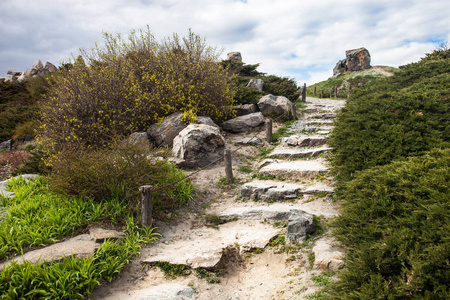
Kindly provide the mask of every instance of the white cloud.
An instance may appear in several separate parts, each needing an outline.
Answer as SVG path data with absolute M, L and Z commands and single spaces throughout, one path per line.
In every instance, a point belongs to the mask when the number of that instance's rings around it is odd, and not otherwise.
M 260 63 L 260 71 L 281 76 L 293 77 L 302 82 L 313 83 L 331 77 L 334 64 L 345 56 L 345 50 L 365 47 L 371 52 L 372 64 L 397 66 L 420 59 L 425 53 L 433 50 L 440 40 L 450 40 L 450 2 L 446 0 L 343 0 L 339 1 L 257 0 L 240 1 L 232 0 L 195 0 L 191 1 L 173 0 L 44 0 L 36 1 L 17 0 L 0 2 L 0 77 L 10 67 L 25 71 L 36 59 L 47 60 L 58 63 L 77 53 L 78 48 L 91 48 L 96 40 L 102 42 L 102 32 L 120 32 L 127 35 L 132 29 L 140 29 L 149 24 L 157 39 L 169 36 L 174 32 L 185 35 L 190 28 L 213 45 L 225 48 L 224 59 L 227 52 L 241 51 L 245 63 Z

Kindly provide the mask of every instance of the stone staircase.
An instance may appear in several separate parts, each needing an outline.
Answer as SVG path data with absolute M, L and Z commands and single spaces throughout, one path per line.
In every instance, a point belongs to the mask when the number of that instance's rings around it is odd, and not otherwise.
M 333 193 L 332 178 L 328 178 L 327 161 L 322 157 L 316 157 L 331 150 L 326 145 L 327 136 L 331 130 L 336 112 L 344 106 L 345 101 L 308 98 L 305 113 L 302 118 L 294 123 L 289 130 L 289 136 L 283 138 L 281 142 L 260 165 L 258 177 L 267 177 L 271 180 L 254 179 L 242 185 L 233 205 L 224 209 L 220 204 L 209 210 L 224 222 L 216 228 L 202 227 L 180 231 L 177 227 L 163 226 L 161 230 L 163 236 L 158 242 L 144 250 L 141 255 L 141 263 L 152 265 L 159 262 L 186 266 L 193 269 L 200 268 L 215 271 L 230 263 L 232 255 L 236 260 L 241 261 L 257 249 L 268 249 L 268 244 L 278 236 L 285 235 L 289 228 L 293 211 L 302 211 L 320 218 L 323 223 L 337 215 L 338 211 L 332 200 Z M 179 290 L 169 289 L 162 299 L 210 299 L 211 296 L 217 299 L 288 299 L 288 276 L 296 270 L 304 275 L 297 280 L 307 288 L 302 295 L 307 295 L 319 289 L 311 283 L 311 278 L 325 270 L 335 271 L 343 266 L 341 259 L 344 250 L 336 246 L 336 241 L 326 233 L 315 237 L 307 248 L 299 248 L 295 257 L 301 262 L 312 256 L 315 258 L 310 267 L 293 264 L 279 264 L 273 272 L 272 278 L 256 283 L 252 282 L 254 272 L 259 272 L 256 266 L 268 257 L 254 255 L 247 266 L 238 268 L 233 276 L 238 278 L 240 288 L 233 294 L 233 278 L 224 276 L 225 283 L 205 287 L 195 280 L 196 292 L 187 297 L 181 296 L 190 287 L 182 284 Z M 114 299 L 120 295 L 120 299 L 134 299 L 139 296 L 143 299 L 158 299 L 153 296 L 162 284 L 167 284 L 166 280 L 152 287 L 144 283 L 134 291 L 123 292 L 119 291 L 112 296 L 92 299 Z M 287 291 L 277 291 L 284 296 L 279 298 L 276 291 L 282 284 Z M 287 224 L 287 228 L 273 226 L 278 223 Z M 273 259 L 267 261 L 266 266 L 273 263 Z M 295 299 L 304 298 L 296 294 Z

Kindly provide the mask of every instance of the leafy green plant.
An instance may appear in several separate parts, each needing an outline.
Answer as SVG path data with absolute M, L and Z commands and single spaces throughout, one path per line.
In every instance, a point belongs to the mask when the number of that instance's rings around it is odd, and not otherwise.
M 51 192 L 45 179 L 39 177 L 33 181 L 27 182 L 20 176 L 18 180 L 8 180 L 9 190 L 16 194 L 12 199 L 0 196 L 1 204 L 7 213 L 3 215 L 0 224 L 0 259 L 4 258 L 9 254 L 20 254 L 24 249 L 57 242 L 60 238 L 78 233 L 90 223 L 102 220 L 115 220 L 120 216 L 124 217 L 128 212 L 128 208 L 116 198 L 106 202 L 95 203 L 92 201 L 62 196 Z
M 239 171 L 240 171 L 244 173 L 252 173 L 253 171 L 253 169 L 251 165 L 241 165 L 240 167 L 239 165 L 239 169 L 238 167 Z
M 86 297 L 103 281 L 111 282 L 129 262 L 133 256 L 137 256 L 142 245 L 153 242 L 157 236 L 152 229 L 139 227 L 131 218 L 127 220 L 127 233 L 121 241 L 106 241 L 92 257 L 81 259 L 73 257 L 65 257 L 60 262 L 52 263 L 43 263 L 39 262 L 35 264 L 25 261 L 21 264 L 15 263 L 5 267 L 0 275 L 0 294 L 7 299 L 35 299 L 39 298 L 54 299 L 78 299 Z
M 273 143 L 277 143 L 280 142 L 280 138 L 284 136 L 287 136 L 291 125 L 296 121 L 294 120 L 290 120 L 292 121 L 287 121 L 282 127 L 278 128 L 276 132 L 272 135 Z
M 220 277 L 219 279 L 217 274 L 221 272 L 212 272 L 207 270 L 203 268 L 199 268 L 195 269 L 196 273 L 199 277 L 203 279 L 207 282 L 211 284 L 221 283 Z

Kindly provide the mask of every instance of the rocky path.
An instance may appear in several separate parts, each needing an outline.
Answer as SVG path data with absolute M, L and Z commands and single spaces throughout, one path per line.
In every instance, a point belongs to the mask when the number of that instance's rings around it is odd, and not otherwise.
M 318 291 L 324 280 L 332 280 L 332 272 L 343 266 L 341 259 L 343 252 L 326 229 L 327 222 L 338 214 L 338 209 L 333 200 L 333 179 L 328 173 L 327 161 L 324 156 L 330 149 L 326 144 L 326 137 L 333 128 L 333 120 L 337 111 L 344 106 L 345 101 L 307 98 L 307 106 L 301 118 L 289 127 L 289 132 L 264 160 L 257 155 L 274 146 L 245 146 L 233 154 L 233 172 L 240 183 L 230 186 L 223 182 L 224 168 L 223 163 L 198 173 L 193 181 L 200 196 L 193 204 L 173 217 L 173 222 L 157 224 L 162 237 L 155 243 L 142 250 L 140 258 L 135 260 L 113 284 L 105 284 L 92 294 L 93 299 L 304 299 Z M 300 223 L 313 216 L 325 230 L 320 231 L 306 241 L 288 242 L 303 234 L 298 232 L 298 215 L 302 215 Z M 184 266 L 183 275 L 171 278 L 163 273 L 157 265 L 163 263 Z M 236 140 L 242 139 L 243 135 L 227 135 L 227 147 L 233 150 L 237 148 Z M 258 136 L 263 139 L 262 131 Z
M 326 154 L 330 149 L 327 145 L 327 136 L 333 128 L 333 121 L 337 112 L 345 105 L 345 101 L 307 98 L 307 105 L 298 121 L 291 124 L 287 134 L 278 145 L 270 145 L 266 142 L 258 146 L 247 145 L 238 149 L 239 141 L 256 133 L 230 134 L 226 135 L 227 147 L 233 151 L 233 173 L 237 179 L 235 184 L 229 186 L 224 180 L 224 162 L 220 163 L 197 174 L 192 178 L 198 196 L 190 205 L 175 213 L 167 223 L 160 222 L 156 224 L 161 237 L 157 242 L 144 248 L 140 258 L 135 259 L 113 283 L 104 284 L 91 295 L 92 299 L 262 299 L 309 299 L 328 280 L 332 280 L 334 271 L 343 266 L 341 259 L 343 252 L 326 229 L 328 221 L 339 213 L 333 198 L 333 178 L 329 175 Z M 15 258 L 16 261 L 56 260 L 71 254 L 78 257 L 87 257 L 93 254 L 106 238 L 120 238 L 121 232 L 91 228 L 89 234 L 81 235 L 57 244 L 30 252 Z M 175 264 L 182 271 L 180 276 L 168 276 L 157 265 L 169 268 Z M 5 191 L 7 182 L 0 182 L 0 192 L 3 196 L 12 197 L 12 193 Z M 256 135 L 264 141 L 264 130 Z M 315 228 L 316 232 L 312 238 L 308 236 Z M 10 262 L 0 264 L 1 269 Z

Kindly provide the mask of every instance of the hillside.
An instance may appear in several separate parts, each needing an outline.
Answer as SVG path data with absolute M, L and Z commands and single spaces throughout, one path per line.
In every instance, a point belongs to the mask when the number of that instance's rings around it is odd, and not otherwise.
M 389 77 L 392 76 L 397 69 L 392 67 L 384 66 L 372 66 L 371 68 L 366 70 L 354 72 L 348 72 L 341 74 L 334 78 L 332 77 L 324 81 L 311 85 L 307 87 L 307 96 L 312 97 L 320 97 L 321 90 L 325 91 L 324 92 L 324 97 L 329 97 L 330 93 L 330 89 L 337 85 L 338 91 L 338 97 L 342 98 L 346 98 L 348 93 L 348 88 L 350 84 L 353 87 L 357 87 L 372 81 L 377 78 Z M 316 95 L 314 95 L 314 89 L 316 89 Z
M 403 66 L 390 77 L 376 79 L 354 90 L 346 106 L 337 117 L 336 126 L 329 143 L 333 147 L 332 160 L 338 180 L 338 195 L 342 200 L 342 214 L 334 221 L 334 229 L 338 238 L 349 250 L 345 258 L 346 268 L 338 274 L 340 279 L 329 292 L 332 299 L 408 299 L 412 298 L 447 299 L 450 295 L 450 242 L 447 235 L 450 230 L 450 174 L 449 169 L 450 149 L 450 50 L 441 49 L 429 54 L 419 62 Z

